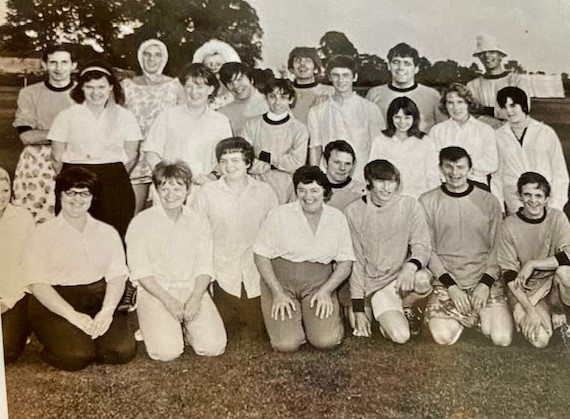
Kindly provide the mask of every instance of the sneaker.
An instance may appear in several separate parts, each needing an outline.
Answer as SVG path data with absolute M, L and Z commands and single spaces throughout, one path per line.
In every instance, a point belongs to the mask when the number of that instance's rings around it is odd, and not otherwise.
M 136 308 L 136 299 L 137 291 L 130 281 L 127 280 L 124 293 L 120 302 L 117 308 L 118 311 L 127 312 L 133 312 Z
M 408 322 L 409 327 L 411 336 L 416 336 L 420 334 L 423 311 L 419 307 L 416 306 L 412 307 L 404 307 L 404 314 Z

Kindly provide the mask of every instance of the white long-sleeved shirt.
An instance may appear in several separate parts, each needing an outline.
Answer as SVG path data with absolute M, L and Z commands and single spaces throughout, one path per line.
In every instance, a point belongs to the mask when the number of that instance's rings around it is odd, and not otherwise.
M 133 283 L 138 285 L 138 280 L 147 277 L 153 277 L 165 290 L 182 289 L 193 290 L 197 276 L 204 275 L 214 278 L 214 272 L 212 256 L 213 252 L 213 241 L 209 223 L 205 217 L 194 210 L 184 206 L 178 219 L 174 221 L 168 217 L 162 206 L 154 206 L 141 212 L 131 221 L 126 235 L 127 257 Z
M 308 117 L 308 127 L 310 135 L 310 147 L 322 147 L 323 151 L 329 142 L 337 140 L 346 140 L 353 148 L 356 155 L 356 162 L 353 173 L 353 178 L 363 181 L 363 168 L 368 160 L 371 144 L 374 138 L 380 135 L 385 126 L 384 120 L 378 108 L 372 103 L 353 92 L 352 96 L 343 100 L 342 104 L 331 98 L 321 104 L 310 109 Z
M 471 116 L 467 120 L 464 124 L 460 124 L 451 118 L 433 126 L 430 132 L 430 137 L 434 142 L 437 152 L 446 147 L 453 146 L 463 147 L 471 157 L 473 164 L 470 179 L 485 184 L 490 185 L 486 176 L 496 174 L 499 166 L 499 160 L 497 144 L 495 132 L 489 125 L 482 122 Z
M 427 135 L 420 139 L 416 137 L 408 137 L 401 141 L 396 135 L 390 137 L 383 134 L 373 140 L 368 162 L 377 159 L 385 159 L 395 165 L 400 172 L 401 176 L 401 193 L 411 196 L 417 199 L 423 193 L 437 187 L 440 183 L 440 173 L 438 167 L 438 158 L 435 146 L 432 140 Z
M 270 186 L 263 182 L 247 177 L 247 186 L 239 192 L 235 192 L 227 186 L 224 177 L 214 182 L 207 183 L 198 191 L 192 204 L 197 211 L 206 216 L 212 229 L 213 239 L 213 251 L 214 275 L 220 286 L 225 292 L 240 298 L 242 283 L 248 298 L 258 297 L 260 293 L 260 276 L 253 260 L 253 245 L 259 231 L 269 212 L 278 205 L 276 195 Z
M 550 207 L 562 210 L 568 200 L 569 175 L 561 143 L 556 133 L 550 126 L 531 118 L 521 146 L 508 123 L 497 130 L 497 142 L 499 151 L 500 163 L 497 179 L 498 186 L 502 191 L 504 200 L 507 206 L 507 212 L 513 215 L 522 205 L 517 190 L 517 181 L 524 172 L 533 171 L 541 174 L 547 179 L 551 186 Z

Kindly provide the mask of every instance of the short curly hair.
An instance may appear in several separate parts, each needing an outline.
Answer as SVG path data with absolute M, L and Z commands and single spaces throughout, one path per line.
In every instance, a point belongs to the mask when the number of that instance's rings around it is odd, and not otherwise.
M 446 107 L 447 99 L 447 95 L 451 93 L 456 93 L 460 98 L 464 99 L 468 106 L 468 111 L 470 115 L 474 115 L 480 110 L 482 106 L 478 100 L 474 96 L 470 89 L 462 83 L 455 82 L 448 85 L 444 90 L 442 95 L 440 99 L 439 108 L 442 113 L 449 117 L 449 113 Z

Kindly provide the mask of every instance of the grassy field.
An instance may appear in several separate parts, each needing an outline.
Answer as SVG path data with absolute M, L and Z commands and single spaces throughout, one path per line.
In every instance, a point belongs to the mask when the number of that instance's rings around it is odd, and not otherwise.
M 34 340 L 29 344 L 22 358 L 6 370 L 10 418 L 98 418 L 346 418 L 531 418 L 570 418 L 570 356 L 565 353 L 559 337 L 555 335 L 549 347 L 542 350 L 534 349 L 518 335 L 510 348 L 497 348 L 474 331 L 467 331 L 457 344 L 450 347 L 437 346 L 425 333 L 402 346 L 388 342 L 377 333 L 370 339 L 348 337 L 337 350 L 322 353 L 307 347 L 295 354 L 275 354 L 267 342 L 230 335 L 226 354 L 216 359 L 199 358 L 189 348 L 180 359 L 169 363 L 153 362 L 147 356 L 141 343 L 136 359 L 127 366 L 93 365 L 80 372 L 70 373 L 55 370 L 42 363 L 38 357 L 39 345 Z M 0 88 L 0 165 L 13 172 L 21 146 L 11 125 L 16 91 Z M 570 126 L 566 125 L 566 112 L 570 111 L 570 101 L 538 101 L 534 107 L 537 117 L 553 125 L 563 141 L 566 153 L 570 156 Z

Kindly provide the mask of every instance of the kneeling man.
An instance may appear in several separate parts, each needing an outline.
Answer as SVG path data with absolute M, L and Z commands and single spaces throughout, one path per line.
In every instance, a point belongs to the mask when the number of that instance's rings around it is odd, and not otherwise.
M 425 269 L 431 253 L 430 237 L 421 207 L 414 198 L 400 194 L 400 174 L 397 168 L 386 160 L 373 160 L 364 167 L 364 174 L 368 191 L 367 195 L 353 202 L 346 207 L 345 212 L 351 232 L 356 260 L 350 279 L 350 288 L 355 319 L 354 334 L 358 336 L 371 336 L 371 319 L 365 311 L 365 299 L 369 300 L 372 309 L 372 313 L 380 325 L 380 329 L 385 336 L 396 343 L 405 343 L 410 337 L 410 326 L 404 314 L 402 296 L 412 293 L 426 295 L 431 291 L 431 274 Z
M 224 352 L 226 344 L 226 333 L 222 319 L 207 290 L 213 276 L 213 240 L 208 219 L 183 204 L 189 193 L 192 180 L 191 171 L 185 163 L 179 161 L 172 164 L 158 163 L 153 171 L 153 181 L 161 203 L 139 213 L 131 222 L 126 237 L 128 262 L 133 283 L 139 287 L 137 316 L 148 354 L 153 359 L 164 361 L 174 360 L 183 353 L 185 342 L 191 346 L 198 355 L 217 356 Z
M 439 163 L 445 182 L 439 187 L 423 194 L 420 198 L 425 214 L 432 241 L 432 252 L 429 267 L 435 277 L 433 293 L 427 303 L 425 317 L 432 336 L 438 344 L 452 345 L 459 339 L 464 327 L 477 327 L 498 346 L 509 346 L 512 338 L 512 320 L 507 304 L 505 287 L 499 277 L 499 269 L 494 251 L 495 238 L 502 219 L 502 211 L 498 200 L 490 193 L 474 186 L 468 179 L 472 166 L 472 159 L 462 147 L 445 147 L 440 151 Z
M 533 346 L 540 348 L 547 346 L 552 334 L 553 325 L 551 313 L 558 314 L 563 313 L 560 300 L 566 305 L 570 305 L 570 238 L 570 223 L 564 213 L 554 208 L 547 208 L 551 190 L 550 183 L 541 175 L 534 172 L 526 172 L 520 176 L 516 186 L 523 205 L 518 212 L 506 218 L 501 227 L 498 242 L 498 261 L 507 284 L 514 297 L 512 307 L 515 324 Z

